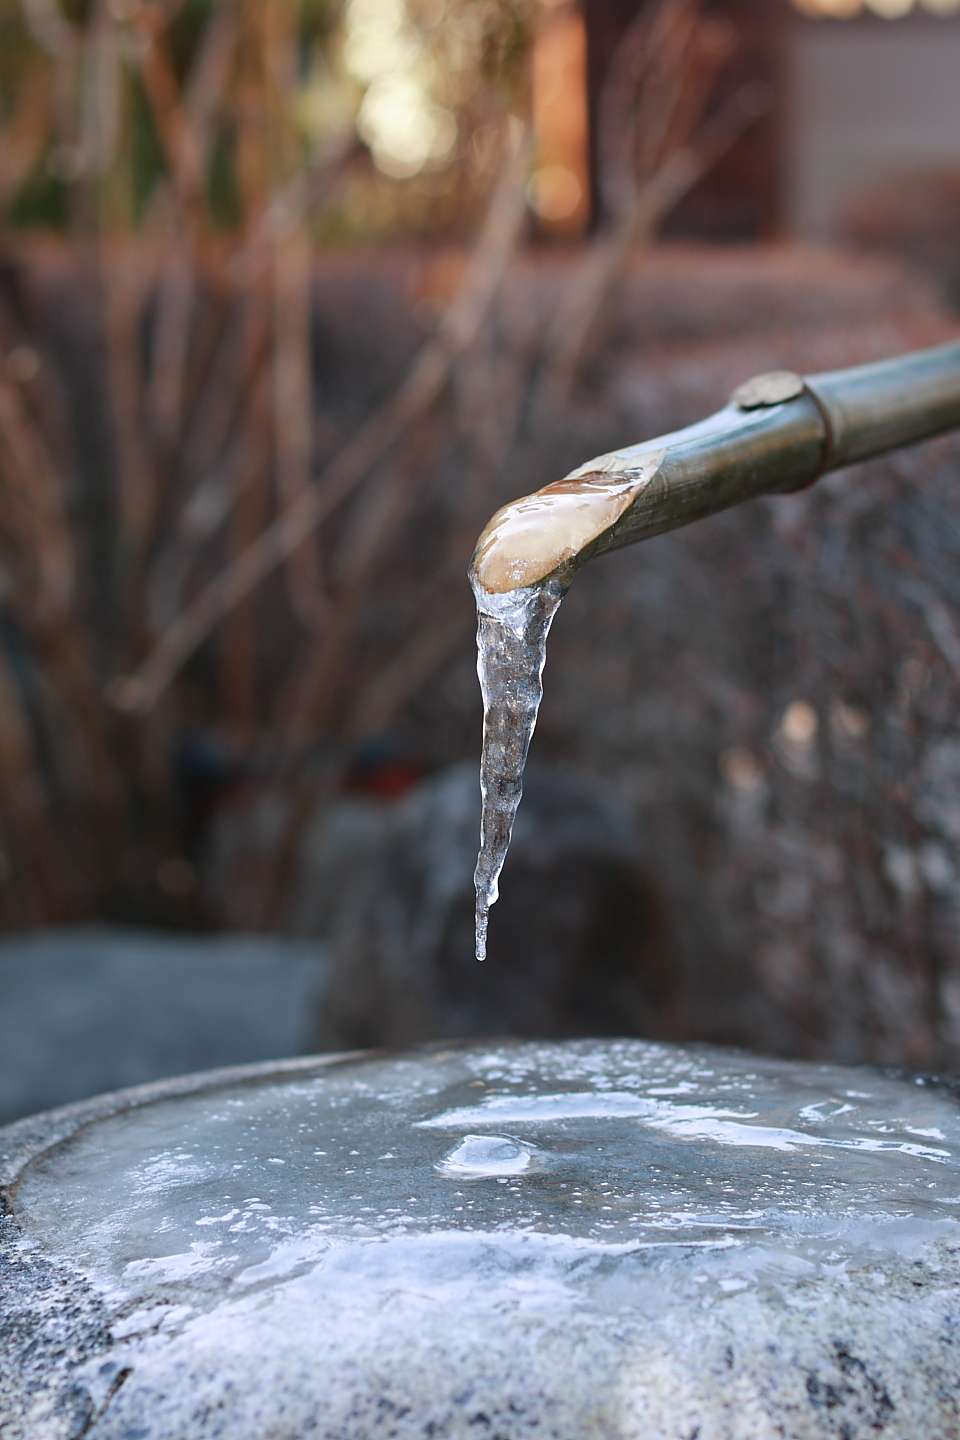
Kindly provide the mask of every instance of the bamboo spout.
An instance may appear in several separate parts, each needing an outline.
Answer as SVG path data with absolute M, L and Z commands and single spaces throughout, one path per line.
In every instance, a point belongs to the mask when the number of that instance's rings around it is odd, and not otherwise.
M 471 566 L 471 578 L 481 589 L 498 594 L 538 584 L 554 574 L 563 583 L 591 557 L 676 528 L 762 494 L 792 492 L 813 483 L 824 473 L 960 427 L 960 342 L 889 360 L 805 377 L 783 370 L 760 376 L 737 388 L 725 409 L 688 428 L 587 461 L 569 476 L 498 510 L 480 536 Z

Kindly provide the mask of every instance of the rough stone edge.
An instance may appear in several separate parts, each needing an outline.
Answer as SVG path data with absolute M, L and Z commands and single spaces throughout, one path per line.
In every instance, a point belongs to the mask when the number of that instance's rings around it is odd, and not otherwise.
M 27 1165 L 47 1151 L 69 1139 L 84 1127 L 119 1114 L 169 1099 L 275 1078 L 281 1080 L 294 1076 L 307 1075 L 339 1065 L 374 1058 L 383 1052 L 372 1050 L 357 1050 L 262 1062 L 196 1072 L 107 1093 L 30 1116 L 0 1129 L 0 1206 L 4 1200 L 11 1211 L 10 1194 Z

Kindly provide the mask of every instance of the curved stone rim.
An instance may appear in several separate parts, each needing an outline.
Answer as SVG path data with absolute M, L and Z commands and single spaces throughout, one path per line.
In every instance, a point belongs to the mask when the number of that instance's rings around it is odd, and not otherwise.
M 168 1099 L 188 1096 L 227 1087 L 314 1073 L 384 1055 L 383 1050 L 365 1049 L 267 1061 L 200 1071 L 113 1091 L 29 1116 L 0 1129 L 0 1202 L 5 1202 L 8 1213 L 14 1213 L 13 1193 L 24 1171 L 33 1161 L 71 1138 L 87 1126 L 125 1112 L 142 1108 Z

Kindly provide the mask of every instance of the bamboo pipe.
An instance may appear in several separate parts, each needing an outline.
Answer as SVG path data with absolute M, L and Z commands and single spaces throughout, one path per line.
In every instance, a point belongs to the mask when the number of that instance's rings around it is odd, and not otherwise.
M 759 376 L 738 387 L 724 409 L 690 427 L 590 460 L 564 479 L 498 510 L 481 535 L 471 565 L 471 579 L 484 591 L 503 594 L 554 577 L 564 584 L 589 558 L 681 526 L 762 494 L 794 492 L 814 483 L 822 474 L 960 427 L 960 342 L 880 362 L 806 377 L 782 370 Z

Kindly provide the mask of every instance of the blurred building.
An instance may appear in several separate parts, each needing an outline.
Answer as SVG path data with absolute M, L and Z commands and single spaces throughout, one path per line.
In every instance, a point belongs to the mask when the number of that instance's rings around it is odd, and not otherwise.
M 776 98 L 772 113 L 752 128 L 671 218 L 667 231 L 672 237 L 737 241 L 786 237 L 822 242 L 850 236 L 899 243 L 938 227 L 952 244 L 954 214 L 960 210 L 960 0 L 719 0 L 708 12 L 727 19 L 737 31 L 737 47 L 718 84 L 717 102 L 748 80 L 768 82 Z M 577 231 L 600 212 L 596 142 L 599 102 L 613 55 L 639 8 L 636 0 L 583 0 L 580 12 L 547 5 L 533 84 L 539 125 L 547 139 L 543 217 L 548 229 Z M 584 99 L 577 94 L 577 65 Z
M 908 206 L 918 176 L 938 177 L 949 191 L 951 174 L 960 177 L 960 20 L 960 6 L 951 0 L 948 13 L 932 13 L 935 4 L 943 12 L 943 0 L 927 0 L 927 8 L 909 8 L 909 0 L 872 0 L 890 18 L 865 12 L 846 19 L 791 17 L 784 27 L 785 89 L 784 218 L 792 232 L 808 239 L 829 240 L 841 234 L 852 208 L 860 208 L 868 196 L 902 185 L 903 204 Z M 837 0 L 813 0 L 825 8 Z

